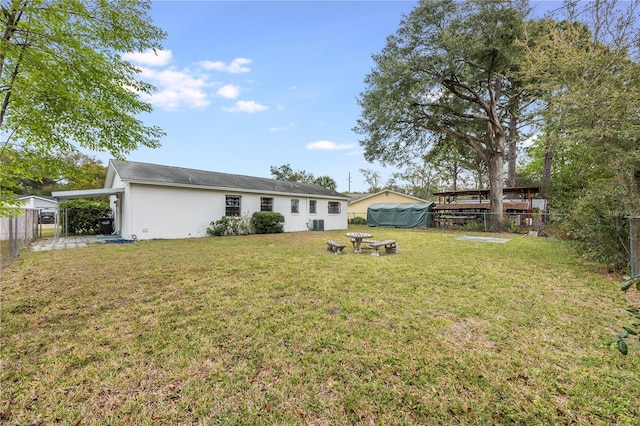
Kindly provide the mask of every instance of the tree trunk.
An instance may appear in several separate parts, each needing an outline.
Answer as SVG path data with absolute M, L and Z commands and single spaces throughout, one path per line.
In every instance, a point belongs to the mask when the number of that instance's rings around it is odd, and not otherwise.
M 486 155 L 489 178 L 490 199 L 490 212 L 488 222 L 488 232 L 501 232 L 504 226 L 503 219 L 503 191 L 504 185 L 503 174 L 506 139 L 506 133 L 500 123 L 500 118 L 497 112 L 496 104 L 494 100 L 488 113 L 490 120 L 487 124 L 487 132 L 485 137 Z M 495 91 L 495 95 L 492 99 L 499 98 L 501 90 L 501 81 L 497 80 L 494 85 Z
M 554 145 L 552 141 L 554 136 L 548 134 L 546 141 L 546 145 L 544 161 L 542 181 L 542 192 L 545 197 L 548 197 L 551 184 L 551 176 L 553 161 L 554 149 Z
M 501 151 L 492 154 L 488 160 L 490 199 L 490 210 L 488 220 L 488 232 L 501 232 L 503 229 L 503 167 L 504 163 L 503 154 Z
M 519 138 L 517 126 L 517 117 L 511 113 L 509 121 L 509 140 L 507 157 L 508 159 L 508 170 L 507 181 L 506 183 L 507 187 L 516 187 L 516 174 L 517 152 L 517 145 Z

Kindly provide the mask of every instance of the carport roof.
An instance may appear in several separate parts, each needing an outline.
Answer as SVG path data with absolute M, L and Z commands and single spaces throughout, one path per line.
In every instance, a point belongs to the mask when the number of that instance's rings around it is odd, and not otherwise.
M 59 200 L 64 200 L 84 198 L 89 198 L 106 196 L 113 195 L 120 193 L 124 193 L 124 188 L 103 188 L 101 189 L 73 190 L 71 191 L 55 191 L 51 193 L 53 197 Z

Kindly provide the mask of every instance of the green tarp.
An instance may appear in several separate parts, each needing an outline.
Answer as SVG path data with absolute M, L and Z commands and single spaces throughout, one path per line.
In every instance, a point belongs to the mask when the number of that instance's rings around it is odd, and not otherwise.
M 367 212 L 367 225 L 372 226 L 404 227 L 405 228 L 428 227 L 432 227 L 433 220 L 432 215 L 435 203 L 431 202 L 425 203 L 376 203 L 369 206 Z

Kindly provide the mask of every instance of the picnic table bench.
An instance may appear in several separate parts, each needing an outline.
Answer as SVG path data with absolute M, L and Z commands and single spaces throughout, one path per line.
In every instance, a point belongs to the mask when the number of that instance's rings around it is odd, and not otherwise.
M 384 246 L 386 254 L 392 254 L 398 253 L 398 249 L 396 240 L 385 240 L 383 241 L 378 241 L 370 242 L 369 245 L 372 250 L 372 256 L 380 256 L 379 248 Z
M 363 239 L 362 238 L 361 243 L 366 243 L 366 244 L 379 242 L 377 240 L 367 239 Z M 350 239 L 355 252 L 357 240 L 355 238 L 351 238 L 351 241 Z
M 342 252 L 345 247 L 345 245 L 333 240 L 329 240 L 326 244 L 327 244 L 327 250 L 336 254 L 342 254 Z

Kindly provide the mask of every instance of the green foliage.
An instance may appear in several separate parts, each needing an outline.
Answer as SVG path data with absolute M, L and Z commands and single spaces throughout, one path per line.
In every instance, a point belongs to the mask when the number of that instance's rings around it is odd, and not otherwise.
M 477 222 L 472 222 L 470 223 L 465 223 L 461 228 L 462 230 L 472 232 L 484 232 L 485 228 L 483 223 Z
M 55 191 L 103 188 L 106 177 L 107 169 L 100 160 L 82 153 L 73 152 L 71 153 L 61 153 L 57 154 L 52 164 L 40 165 L 34 164 L 28 174 L 36 178 L 22 177 L 17 181 L 17 185 L 14 189 L 17 193 L 35 195 L 49 195 Z M 63 170 L 65 174 L 55 175 Z
M 304 170 L 294 171 L 289 163 L 278 167 L 271 166 L 270 171 L 274 179 L 292 182 L 310 183 L 316 185 L 333 190 L 337 189 L 337 184 L 335 180 L 328 176 L 315 177 L 312 173 L 307 172 Z
M 504 229 L 512 233 L 520 233 L 522 232 L 522 228 L 512 219 L 505 219 Z
M 353 225 L 366 225 L 367 223 L 365 218 L 360 216 L 356 216 L 351 219 L 349 223 Z
M 640 123 L 637 112 L 640 95 L 640 69 L 637 46 L 638 3 L 594 2 L 589 4 L 578 2 L 567 8 L 568 17 L 559 22 L 543 21 L 549 36 L 538 40 L 531 50 L 522 69 L 522 73 L 536 79 L 543 122 L 543 132 L 528 152 L 531 160 L 523 171 L 531 181 L 540 176 L 553 209 L 569 215 L 562 225 L 566 234 L 580 241 L 582 252 L 617 269 L 623 269 L 628 263 L 628 227 L 624 216 L 640 213 L 640 196 L 634 172 L 640 169 Z
M 610 270 L 623 270 L 628 264 L 629 260 L 628 256 L 630 239 L 628 219 L 625 217 L 630 213 L 625 209 L 628 205 L 628 199 L 633 195 L 628 193 L 621 187 L 609 181 L 596 182 L 591 186 L 580 192 L 581 197 L 577 199 L 568 207 L 567 215 L 560 225 L 567 236 L 580 242 L 577 248 L 579 252 L 590 258 L 609 265 Z
M 460 140 L 474 150 L 486 165 L 491 191 L 491 212 L 489 230 L 500 230 L 502 222 L 498 219 L 502 213 L 503 163 L 507 134 L 507 117 L 520 115 L 517 106 L 525 91 L 518 80 L 510 80 L 506 75 L 521 63 L 526 49 L 517 41 L 524 36 L 523 25 L 528 9 L 526 2 L 457 2 L 445 0 L 422 1 L 402 22 L 396 34 L 389 37 L 382 52 L 374 56 L 375 67 L 365 80 L 367 87 L 358 100 L 363 112 L 354 130 L 365 137 L 359 142 L 363 146 L 365 160 L 398 165 L 423 157 L 430 147 L 445 139 Z
M 615 344 L 619 352 L 624 355 L 628 355 L 628 346 L 625 340 L 632 337 L 638 338 L 640 331 L 640 307 L 629 307 L 627 310 L 633 318 L 631 324 L 622 326 L 623 330 L 616 335 L 616 337 L 608 342 L 609 345 Z M 631 277 L 629 276 L 625 276 L 624 281 L 620 289 L 625 292 L 635 285 L 636 290 L 640 291 L 640 276 Z
M 254 212 L 252 218 L 251 223 L 258 234 L 265 234 L 282 233 L 284 229 L 284 222 L 285 218 L 282 214 L 275 212 Z
M 333 190 L 336 190 L 337 186 L 337 182 L 334 179 L 329 176 L 322 176 L 315 178 L 312 183 L 318 186 Z
M 76 200 L 71 200 L 60 203 L 60 209 L 66 210 L 66 215 L 60 219 L 64 221 L 66 216 L 66 223 L 61 224 L 66 227 L 68 233 L 73 234 L 96 234 L 99 228 L 98 218 L 109 217 L 111 212 L 108 201 L 101 201 L 93 200 L 80 199 Z
M 167 35 L 152 24 L 149 14 L 151 2 L 147 0 L 122 0 L 89 2 L 82 0 L 61 0 L 53 2 L 23 1 L 3 1 L 0 6 L 2 37 L 0 41 L 0 186 L 0 211 L 7 209 L 21 179 L 40 182 L 46 177 L 55 179 L 66 175 L 73 169 L 58 155 L 78 153 L 82 149 L 110 152 L 115 158 L 121 158 L 127 153 L 141 147 L 157 147 L 159 138 L 165 134 L 159 128 L 146 126 L 139 116 L 153 108 L 139 96 L 154 92 L 152 86 L 139 79 L 139 70 L 122 57 L 127 53 L 161 48 L 161 40 Z
M 249 234 L 251 231 L 251 224 L 248 215 L 244 215 L 242 216 L 224 216 L 220 219 L 216 221 L 212 221 L 206 231 L 208 235 L 215 236 L 228 236 Z

